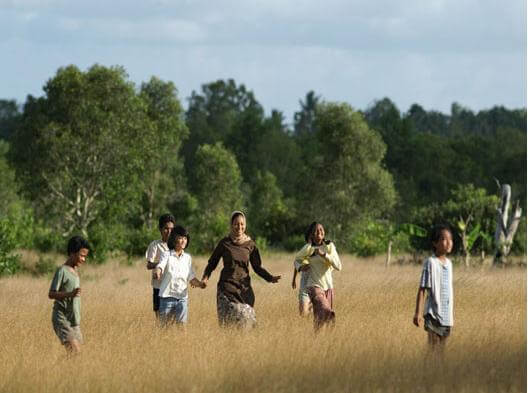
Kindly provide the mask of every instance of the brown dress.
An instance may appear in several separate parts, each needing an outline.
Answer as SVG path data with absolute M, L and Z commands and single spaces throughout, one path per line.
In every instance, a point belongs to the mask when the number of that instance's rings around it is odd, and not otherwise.
M 250 279 L 249 268 L 250 263 L 255 273 L 270 283 L 273 276 L 261 266 L 261 260 L 259 252 L 253 240 L 250 240 L 241 244 L 235 244 L 229 236 L 221 239 L 209 260 L 204 272 L 204 276 L 208 278 L 217 266 L 221 257 L 223 260 L 223 267 L 217 287 L 217 307 L 219 320 L 221 324 L 225 323 L 247 321 L 248 319 L 256 321 L 252 307 L 254 306 L 255 298 Z

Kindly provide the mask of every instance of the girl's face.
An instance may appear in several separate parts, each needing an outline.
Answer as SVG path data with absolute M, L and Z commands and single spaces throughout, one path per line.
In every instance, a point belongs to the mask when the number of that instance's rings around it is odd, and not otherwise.
M 184 250 L 187 244 L 187 238 L 186 236 L 182 236 L 178 235 L 175 237 L 175 241 L 174 248 L 175 246 L 175 251 L 180 252 Z
M 313 242 L 317 245 L 321 245 L 323 241 L 325 236 L 325 232 L 323 226 L 319 224 L 318 223 L 314 229 L 314 232 L 312 238 Z
M 453 243 L 452 235 L 450 231 L 446 230 L 442 230 L 439 239 L 435 242 L 433 243 L 434 247 L 435 253 L 438 256 L 443 256 L 448 254 L 452 251 Z
M 239 215 L 237 216 L 236 216 L 231 225 L 233 233 L 237 236 L 240 236 L 245 233 L 246 228 L 246 224 L 245 219 L 243 216 Z
M 168 239 L 171 232 L 174 227 L 174 223 L 172 222 L 167 222 L 160 230 L 161 235 L 162 239 L 163 242 L 167 242 Z

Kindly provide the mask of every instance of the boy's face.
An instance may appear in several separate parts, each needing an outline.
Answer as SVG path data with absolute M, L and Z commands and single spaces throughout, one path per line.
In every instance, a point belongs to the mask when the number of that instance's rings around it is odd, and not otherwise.
M 161 235 L 162 239 L 163 242 L 167 242 L 169 236 L 171 232 L 174 227 L 174 223 L 170 222 L 168 222 L 164 224 L 164 225 L 160 230 Z
M 179 235 L 175 237 L 175 250 L 178 251 L 184 250 L 187 244 L 187 238 L 188 237 Z
M 77 267 L 81 266 L 85 262 L 89 252 L 89 250 L 85 248 L 82 248 L 77 252 L 72 255 L 73 266 Z
M 435 255 L 440 256 L 448 254 L 452 251 L 453 244 L 452 235 L 450 231 L 446 230 L 442 230 L 439 239 L 434 243 L 435 251 Z

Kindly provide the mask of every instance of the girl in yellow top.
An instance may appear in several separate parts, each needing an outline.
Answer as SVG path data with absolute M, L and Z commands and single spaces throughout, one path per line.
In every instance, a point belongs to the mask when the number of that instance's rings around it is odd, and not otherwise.
M 333 310 L 333 299 L 334 295 L 332 273 L 334 269 L 339 271 L 342 267 L 340 259 L 333 242 L 325 240 L 325 234 L 324 227 L 319 222 L 312 222 L 307 231 L 308 235 L 308 242 L 296 255 L 294 264 L 297 271 L 308 271 L 309 273 L 306 285 L 310 299 L 313 305 L 315 330 L 317 330 L 325 324 L 335 320 L 335 313 Z

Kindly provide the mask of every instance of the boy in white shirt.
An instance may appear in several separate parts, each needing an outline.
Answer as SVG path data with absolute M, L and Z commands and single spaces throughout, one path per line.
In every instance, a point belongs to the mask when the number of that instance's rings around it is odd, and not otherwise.
M 195 277 L 191 256 L 183 251 L 189 244 L 189 235 L 185 228 L 177 225 L 172 231 L 167 242 L 169 251 L 163 253 L 157 266 L 154 272 L 157 279 L 160 279 L 159 294 L 160 302 L 159 315 L 161 323 L 165 325 L 170 322 L 183 323 L 187 323 L 188 313 L 188 282 L 194 287 L 206 288 L 206 285 Z
M 147 249 L 146 253 L 147 269 L 152 270 L 156 268 L 160 259 L 162 253 L 168 251 L 167 242 L 170 234 L 175 224 L 175 218 L 170 214 L 165 214 L 159 217 L 159 225 L 158 227 L 161 235 L 161 239 L 158 239 L 151 242 Z M 159 315 L 159 290 L 160 280 L 156 279 L 153 270 L 152 275 L 151 284 L 153 288 L 153 310 L 157 318 Z

